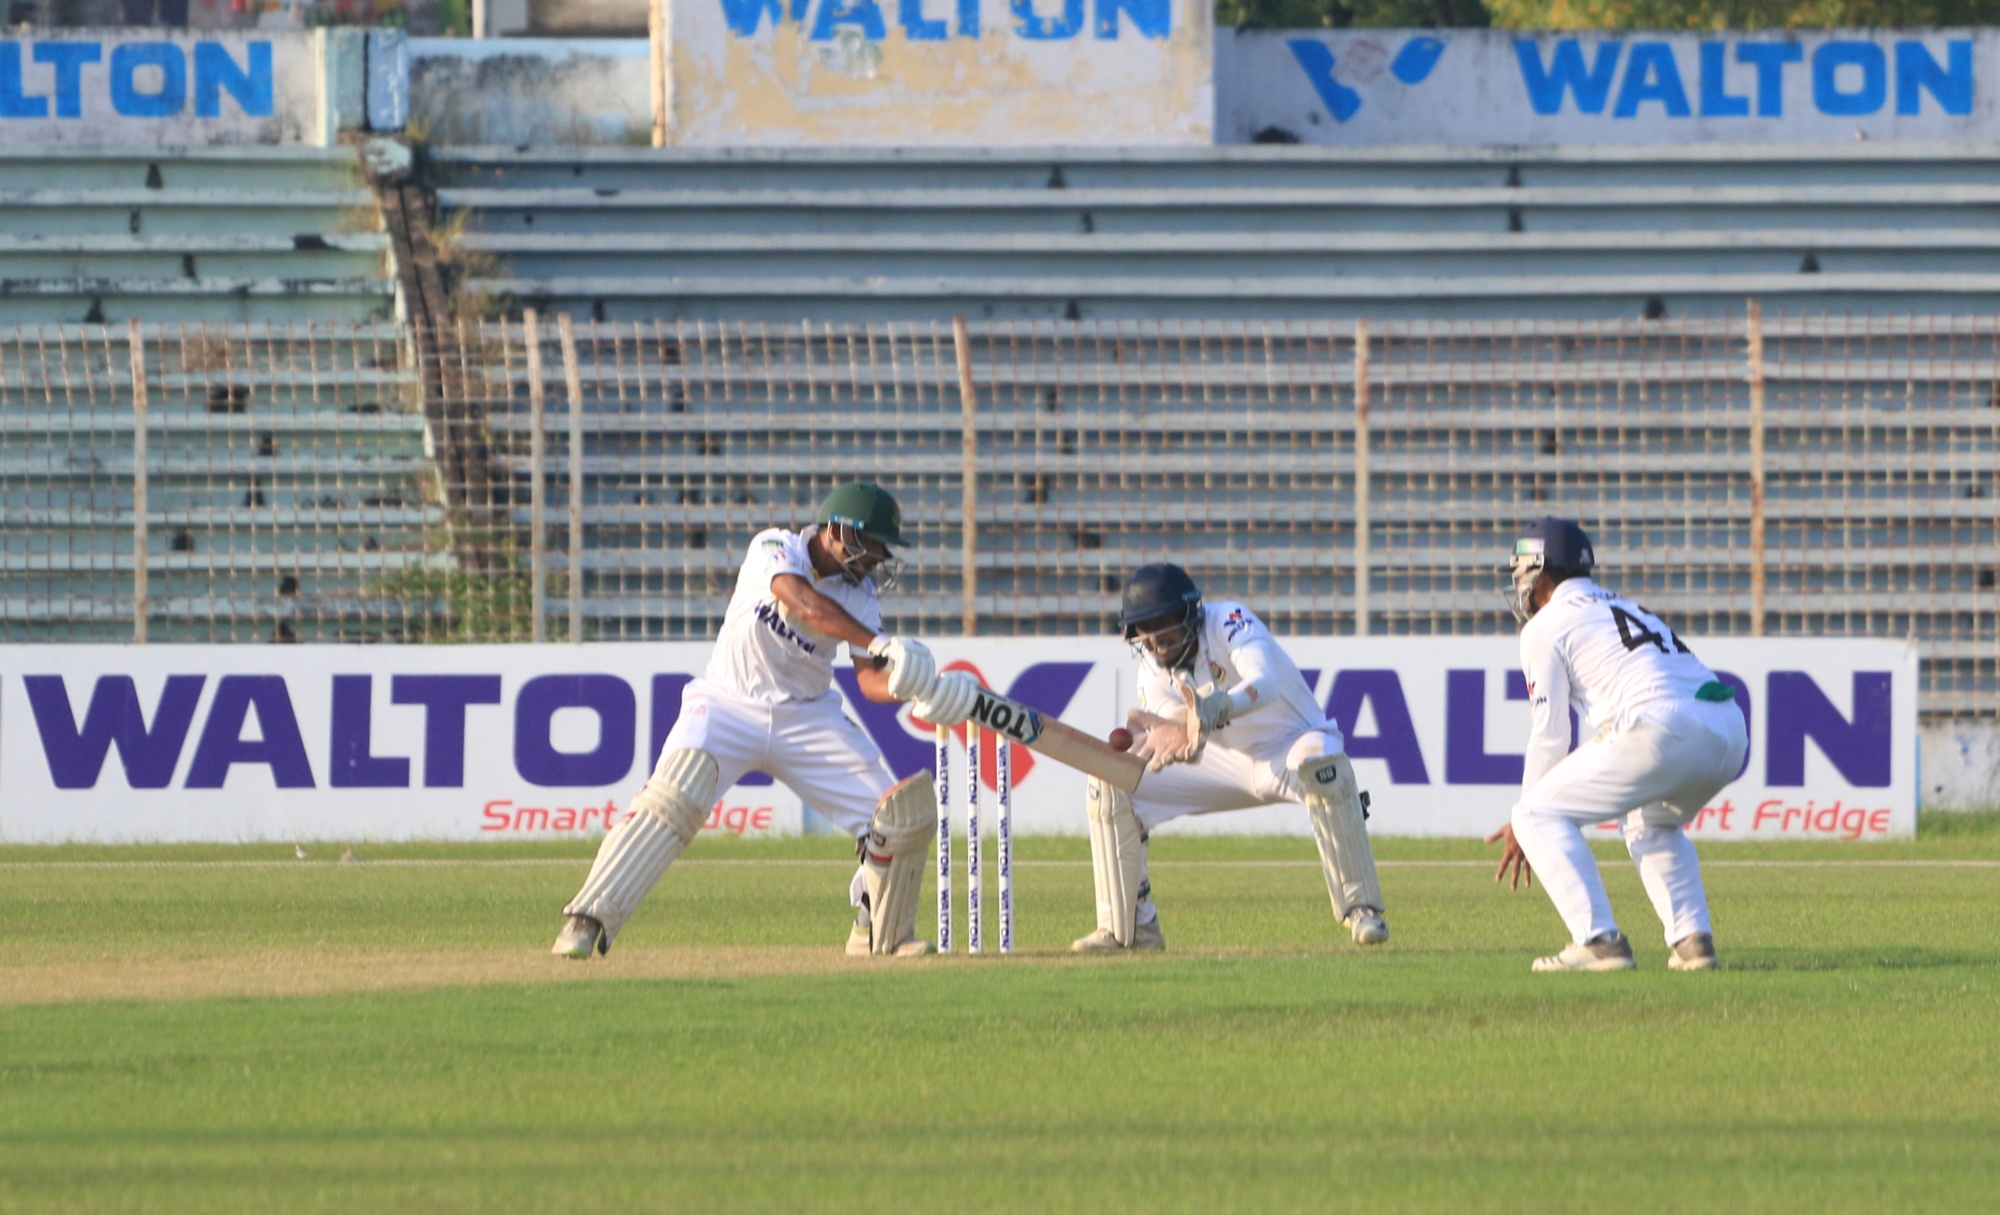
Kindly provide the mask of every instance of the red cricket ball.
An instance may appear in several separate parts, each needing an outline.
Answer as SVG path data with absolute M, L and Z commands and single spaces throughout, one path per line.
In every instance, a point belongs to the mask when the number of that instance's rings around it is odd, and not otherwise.
M 1110 732 L 1107 740 L 1112 749 L 1122 752 L 1130 749 L 1133 745 L 1135 740 L 1132 732 L 1124 728 L 1116 728 Z

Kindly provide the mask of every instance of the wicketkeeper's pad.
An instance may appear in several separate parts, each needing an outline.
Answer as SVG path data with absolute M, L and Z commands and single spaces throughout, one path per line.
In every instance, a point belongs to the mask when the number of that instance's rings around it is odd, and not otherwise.
M 1357 907 L 1385 909 L 1353 769 L 1345 754 L 1312 758 L 1299 766 L 1295 774 L 1303 790 L 1333 908 L 1343 921 Z
M 583 888 L 564 910 L 565 914 L 590 916 L 604 926 L 606 949 L 639 904 L 702 828 L 713 805 L 718 775 L 717 763 L 707 752 L 696 749 L 678 749 L 667 754 L 629 806 L 629 814 L 604 839 Z
M 922 881 L 938 825 L 935 784 L 930 772 L 921 772 L 894 785 L 878 803 L 865 841 L 862 874 L 869 906 L 870 952 L 876 955 L 891 955 L 916 936 L 914 928 Z
M 1087 783 L 1087 815 L 1091 844 L 1098 927 L 1111 933 L 1121 946 L 1131 947 L 1136 929 L 1138 903 L 1151 896 L 1146 864 L 1146 835 L 1133 810 L 1131 796 L 1102 780 L 1092 777 Z

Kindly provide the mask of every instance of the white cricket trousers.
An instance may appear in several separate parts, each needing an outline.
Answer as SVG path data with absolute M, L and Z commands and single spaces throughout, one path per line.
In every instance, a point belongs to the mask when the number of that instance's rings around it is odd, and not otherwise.
M 702 679 L 694 679 L 684 688 L 681 712 L 663 744 L 661 758 L 677 749 L 702 749 L 714 758 L 718 769 L 717 791 L 727 790 L 750 771 L 764 771 L 792 789 L 804 803 L 852 838 L 865 834 L 879 800 L 895 782 L 880 751 L 865 729 L 846 716 L 841 695 L 833 689 L 815 700 L 771 704 L 739 698 Z
M 1670 946 L 1690 935 L 1712 931 L 1696 850 L 1682 828 L 1740 771 L 1749 747 L 1742 713 L 1733 702 L 1713 703 L 1689 699 L 1641 705 L 1623 727 L 1598 734 L 1548 771 L 1517 803 L 1511 816 L 1516 838 L 1575 941 L 1581 943 L 1618 931 L 1596 862 L 1581 826 L 1623 818 L 1622 835 Z
M 1145 776 L 1132 800 L 1134 814 L 1147 833 L 1180 816 L 1250 808 L 1282 802 L 1303 803 L 1303 792 L 1296 779 L 1295 769 L 1310 759 L 1341 752 L 1336 737 L 1320 731 L 1308 731 L 1292 741 L 1248 752 L 1210 742 L 1197 764 L 1175 764 Z M 1157 918 L 1156 906 L 1149 896 L 1137 905 L 1136 923 L 1149 924 Z
M 1341 753 L 1342 746 L 1335 736 L 1317 730 L 1257 751 L 1237 750 L 1211 741 L 1196 764 L 1175 764 L 1146 776 L 1132 798 L 1133 812 L 1147 832 L 1181 816 L 1250 808 L 1284 802 L 1303 804 L 1305 798 L 1295 776 L 1298 766 L 1319 756 Z

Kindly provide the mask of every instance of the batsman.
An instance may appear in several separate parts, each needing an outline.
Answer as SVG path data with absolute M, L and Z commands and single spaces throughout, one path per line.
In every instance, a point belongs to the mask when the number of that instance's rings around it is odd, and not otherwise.
M 1233 602 L 1203 603 L 1199 588 L 1181 566 L 1163 563 L 1141 566 L 1124 585 L 1119 624 L 1140 661 L 1136 704 L 1129 722 L 1149 771 L 1132 795 L 1093 777 L 1086 790 L 1097 907 L 1098 928 L 1071 945 L 1077 953 L 1166 947 L 1152 898 L 1145 855 L 1150 831 L 1177 817 L 1282 803 L 1305 804 L 1335 913 L 1359 944 L 1378 944 L 1389 939 L 1382 896 L 1364 820 L 1363 801 L 1338 727 L 1328 719 L 1296 665 L 1247 606 Z
M 934 948 L 913 932 L 919 893 L 937 823 L 933 778 L 926 772 L 897 783 L 869 734 L 847 717 L 832 683 L 835 656 L 844 644 L 855 657 L 858 684 L 865 697 L 880 702 L 912 701 L 922 719 L 947 726 L 962 722 L 971 709 L 979 684 L 963 671 L 938 675 L 933 657 L 919 641 L 883 635 L 878 589 L 893 587 L 902 566 L 893 549 L 905 545 L 899 506 L 888 490 L 857 481 L 834 490 L 818 509 L 816 524 L 797 532 L 772 527 L 753 537 L 706 672 L 689 683 L 652 775 L 602 844 L 581 890 L 563 910 L 568 918 L 552 953 L 579 960 L 606 953 L 640 903 L 694 838 L 708 817 L 717 794 L 754 769 L 769 772 L 856 841 L 859 865 L 849 890 L 857 914 L 845 948 L 850 955 L 920 955 Z

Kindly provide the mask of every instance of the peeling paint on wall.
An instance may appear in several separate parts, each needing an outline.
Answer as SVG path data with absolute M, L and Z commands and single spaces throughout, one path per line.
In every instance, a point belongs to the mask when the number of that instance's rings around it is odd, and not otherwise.
M 672 6 L 672 124 L 669 141 L 684 146 L 809 145 L 1000 146 L 1205 145 L 1210 142 L 1213 111 L 1211 6 L 1204 0 L 1091 0 L 993 0 L 961 0 L 955 5 L 905 0 L 887 11 L 870 0 L 675 0 Z
M 410 44 L 410 121 L 428 140 L 440 144 L 572 145 L 651 144 L 649 47 L 644 40 L 411 39 Z
M 1920 734 L 1920 803 L 1927 809 L 1954 810 L 2000 810 L 2000 723 L 1990 720 L 1952 720 L 1925 725 Z

